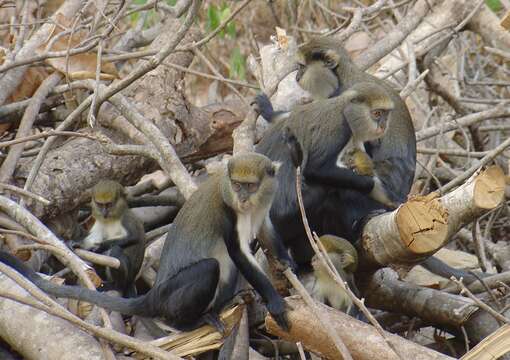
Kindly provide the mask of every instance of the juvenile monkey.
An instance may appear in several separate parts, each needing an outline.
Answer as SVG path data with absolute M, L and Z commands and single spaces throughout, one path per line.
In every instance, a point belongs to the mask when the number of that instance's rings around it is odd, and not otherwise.
M 382 136 L 386 127 L 387 119 L 393 108 L 393 103 L 382 86 L 372 83 L 358 83 L 340 96 L 295 107 L 287 119 L 279 121 L 268 129 L 257 146 L 256 151 L 264 154 L 273 160 L 283 163 L 277 177 L 281 188 L 277 193 L 271 209 L 271 219 L 277 231 L 282 237 L 286 246 L 291 249 L 292 255 L 299 265 L 309 263 L 313 255 L 313 250 L 306 240 L 299 214 L 294 186 L 295 182 L 294 153 L 286 148 L 289 141 L 281 141 L 288 129 L 298 144 L 303 160 L 297 160 L 304 176 L 303 189 L 304 204 L 311 224 L 319 224 L 327 209 L 323 206 L 331 193 L 352 189 L 392 206 L 378 177 L 362 176 L 339 164 L 347 144 L 352 141 L 358 144 Z M 314 225 L 313 230 L 321 229 Z
M 348 313 L 352 305 L 352 301 L 345 290 L 331 277 L 327 269 L 316 254 L 312 258 L 313 275 L 312 280 L 306 284 L 307 289 L 311 294 L 313 298 L 338 310 Z M 348 283 L 351 289 L 355 289 L 353 275 L 357 268 L 358 262 L 358 257 L 357 252 L 353 245 L 346 240 L 332 235 L 323 235 L 318 239 L 324 247 L 335 268 L 341 277 L 343 281 Z
M 103 286 L 103 290 L 115 289 L 121 291 L 123 296 L 130 297 L 136 296 L 135 280 L 143 262 L 145 247 L 145 234 L 143 224 L 129 208 L 127 202 L 124 188 L 119 182 L 108 180 L 102 180 L 92 188 L 91 209 L 95 222 L 88 234 L 79 245 L 83 249 L 105 254 L 119 259 L 120 265 L 119 269 L 106 268 L 107 281 L 111 281 Z
M 163 317 L 168 324 L 180 330 L 190 330 L 209 322 L 222 332 L 223 326 L 217 315 L 235 294 L 239 271 L 262 297 L 270 314 L 283 329 L 288 329 L 285 303 L 260 268 L 250 250 L 249 243 L 258 235 L 270 238 L 275 235 L 268 215 L 277 187 L 276 174 L 279 166 L 261 154 L 245 153 L 231 157 L 225 170 L 212 176 L 203 183 L 185 203 L 174 220 L 172 228 L 168 233 L 160 260 L 160 265 L 154 287 L 145 295 L 129 299 L 111 296 L 75 286 L 59 286 L 43 279 L 16 258 L 7 253 L 0 252 L 0 260 L 16 269 L 47 293 L 57 296 L 83 300 L 124 314 L 148 317 Z M 274 251 L 283 263 L 293 266 L 292 261 L 283 246 L 277 247 L 282 242 L 276 242 Z

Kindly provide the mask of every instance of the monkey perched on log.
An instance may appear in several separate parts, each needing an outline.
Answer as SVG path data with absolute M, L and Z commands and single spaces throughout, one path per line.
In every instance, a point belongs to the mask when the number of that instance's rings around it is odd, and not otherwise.
M 95 185 L 92 190 L 91 207 L 95 222 L 88 234 L 81 242 L 74 243 L 73 247 L 77 245 L 83 249 L 105 254 L 119 259 L 120 263 L 119 269 L 106 268 L 107 283 L 103 284 L 102 290 L 118 290 L 126 297 L 136 296 L 135 280 L 143 262 L 145 247 L 145 234 L 143 224 L 128 207 L 125 190 L 121 184 L 115 181 L 105 180 Z
M 316 254 L 312 258 L 313 275 L 309 282 L 305 282 L 305 286 L 313 298 L 343 312 L 349 313 L 352 306 L 352 300 L 347 293 L 330 275 L 324 264 L 320 260 Z M 357 268 L 358 262 L 358 257 L 357 252 L 353 245 L 346 240 L 332 235 L 322 235 L 319 239 L 335 268 L 344 282 L 347 282 L 352 291 L 356 291 L 353 275 Z
M 277 193 L 270 213 L 273 224 L 299 266 L 307 266 L 314 253 L 306 238 L 298 209 L 295 188 L 295 161 L 301 166 L 304 179 L 303 186 L 303 199 L 311 225 L 319 223 L 325 212 L 325 205 L 331 193 L 341 189 L 354 189 L 391 206 L 391 202 L 378 178 L 360 175 L 345 167 L 339 162 L 347 145 L 352 139 L 361 143 L 381 137 L 385 132 L 380 130 L 386 126 L 386 120 L 391 114 L 394 105 L 384 88 L 374 83 L 358 83 L 338 97 L 317 101 L 294 108 L 289 117 L 278 122 L 268 129 L 257 146 L 256 151 L 264 154 L 275 161 L 283 162 L 278 177 L 280 189 Z M 281 141 L 290 132 L 299 146 L 300 156 L 287 149 L 288 141 Z
M 78 299 L 129 315 L 138 315 L 146 317 L 163 317 L 169 325 L 180 330 L 190 330 L 206 323 L 212 324 L 220 331 L 224 330 L 218 314 L 230 299 L 234 298 L 239 271 L 262 297 L 269 312 L 283 329 L 288 329 L 285 302 L 277 292 L 261 269 L 250 251 L 250 242 L 258 235 L 275 236 L 268 213 L 277 188 L 276 174 L 279 166 L 261 154 L 247 153 L 234 156 L 229 161 L 226 170 L 212 176 L 188 199 L 179 212 L 167 237 L 161 256 L 159 269 L 154 287 L 145 295 L 129 299 L 111 296 L 76 286 L 60 286 L 44 279 L 16 258 L 6 252 L 0 252 L 0 260 L 20 272 L 47 293 L 55 296 Z M 276 247 L 282 242 L 276 241 L 275 246 L 276 256 L 286 265 L 295 266 L 283 247 Z
M 386 82 L 361 70 L 356 66 L 340 43 L 330 36 L 310 40 L 299 49 L 297 56 L 298 70 L 295 78 L 303 89 L 309 91 L 314 99 L 322 99 L 338 96 L 355 84 L 361 82 L 368 82 L 378 84 L 384 88 L 394 104 L 394 108 L 388 119 L 388 126 L 384 136 L 378 140 L 366 142 L 365 147 L 373 162 L 373 173 L 380 180 L 386 194 L 394 205 L 405 202 L 412 185 L 416 164 L 416 139 L 413 123 L 405 102 L 400 97 L 398 92 Z M 310 216 L 310 226 L 319 234 L 334 234 L 355 243 L 358 239 L 363 225 L 370 215 L 390 209 L 387 205 L 377 201 L 354 188 L 345 187 L 336 191 L 331 191 L 325 202 L 313 211 L 321 211 L 321 216 Z M 263 108 L 260 112 L 267 121 L 278 121 L 290 115 L 281 111 L 274 111 L 268 98 L 263 95 L 256 98 L 257 105 Z M 433 273 L 450 276 L 458 276 L 460 272 L 435 258 L 428 258 L 422 265 Z M 357 173 L 371 175 L 370 163 L 353 157 L 352 164 Z M 471 282 L 477 279 L 467 272 L 461 272 L 465 280 Z M 323 119 L 317 118 L 318 127 Z M 279 219 L 273 218 L 273 222 L 277 223 Z

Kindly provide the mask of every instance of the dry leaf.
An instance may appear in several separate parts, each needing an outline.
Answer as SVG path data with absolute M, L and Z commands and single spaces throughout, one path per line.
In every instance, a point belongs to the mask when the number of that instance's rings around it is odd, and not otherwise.
M 289 41 L 288 37 L 286 33 L 286 30 L 278 27 L 276 27 L 276 31 L 277 43 L 279 47 L 283 50 L 287 50 L 288 49 Z
M 52 58 L 44 61 L 58 71 L 63 73 L 73 80 L 80 79 L 95 79 L 96 73 L 97 56 L 93 51 L 79 54 L 68 57 Z M 52 40 L 65 29 L 70 29 L 72 26 L 72 22 L 60 14 L 57 14 L 56 17 L 58 25 L 54 26 L 46 42 L 36 50 L 38 54 L 42 54 L 48 51 L 64 51 L 78 47 L 80 47 L 82 42 L 87 39 L 87 32 L 83 29 L 70 34 L 58 37 L 54 43 Z M 101 64 L 101 72 L 100 76 L 101 80 L 111 80 L 118 77 L 118 73 L 113 63 L 103 61 Z M 49 45 L 52 48 L 48 49 Z

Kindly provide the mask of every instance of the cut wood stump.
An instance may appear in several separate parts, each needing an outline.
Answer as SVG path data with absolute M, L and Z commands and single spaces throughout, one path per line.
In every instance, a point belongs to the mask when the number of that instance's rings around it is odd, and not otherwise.
M 449 240 L 461 227 L 475 219 L 486 211 L 496 208 L 504 200 L 505 178 L 502 169 L 497 166 L 492 166 L 476 173 L 462 185 L 453 191 L 441 197 L 436 192 L 425 196 L 414 196 L 394 211 L 370 219 L 363 229 L 362 240 L 360 249 L 363 268 L 380 268 L 390 264 L 405 265 L 414 265 L 429 257 L 445 245 Z

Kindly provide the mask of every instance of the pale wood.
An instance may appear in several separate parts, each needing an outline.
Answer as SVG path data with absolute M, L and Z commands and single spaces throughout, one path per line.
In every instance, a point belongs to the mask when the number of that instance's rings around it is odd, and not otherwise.
M 231 333 L 235 325 L 239 323 L 243 314 L 244 306 L 240 305 L 225 310 L 221 313 L 220 317 L 224 323 L 226 332 L 223 337 L 216 329 L 209 325 L 206 325 L 192 331 L 178 334 L 174 334 L 154 340 L 149 344 L 157 346 L 165 350 L 170 351 L 174 354 L 181 357 L 194 356 L 207 351 L 219 349 L 222 345 L 227 336 Z M 137 354 L 135 358 L 148 360 L 150 359 L 141 354 Z
M 286 298 L 291 310 L 287 312 L 291 328 L 289 333 L 282 331 L 270 316 L 266 317 L 265 325 L 269 332 L 286 340 L 295 342 L 300 341 L 304 348 L 320 355 L 325 359 L 336 360 L 337 351 L 333 343 L 323 327 L 303 301 L 297 297 Z M 354 359 L 359 360 L 395 360 L 395 354 L 375 328 L 334 309 L 318 303 L 317 307 L 330 321 L 345 343 Z M 421 360 L 448 359 L 452 358 L 416 344 L 399 336 L 387 333 L 387 336 L 400 354 L 405 354 L 406 359 Z
M 361 249 L 363 263 L 375 265 L 379 267 L 391 264 L 416 264 L 437 251 L 447 243 L 450 238 L 466 224 L 471 222 L 484 213 L 497 207 L 504 200 L 505 180 L 503 171 L 498 166 L 492 166 L 476 173 L 463 184 L 451 192 L 441 197 L 436 193 L 432 193 L 426 196 L 417 196 L 410 199 L 394 211 L 375 217 L 368 221 L 363 230 Z
M 27 360 L 103 360 L 103 355 L 100 344 L 94 337 L 67 321 L 53 316 L 45 312 L 4 298 L 0 298 L 0 337 L 11 346 Z M 18 286 L 4 274 L 0 274 L 0 289 L 29 298 L 25 290 Z

